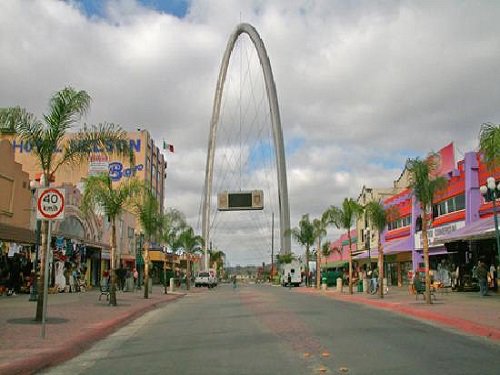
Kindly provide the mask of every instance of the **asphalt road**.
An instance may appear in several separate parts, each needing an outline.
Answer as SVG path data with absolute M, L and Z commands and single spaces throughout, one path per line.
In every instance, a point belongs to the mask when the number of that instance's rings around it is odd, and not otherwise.
M 97 344 L 87 352 L 62 365 L 45 372 L 47 374 L 209 374 L 213 375 L 234 374 L 439 374 L 500 374 L 500 346 L 485 340 L 466 336 L 384 311 L 308 294 L 300 294 L 286 288 L 257 285 L 233 289 L 227 284 L 204 293 L 192 294 L 149 313 Z

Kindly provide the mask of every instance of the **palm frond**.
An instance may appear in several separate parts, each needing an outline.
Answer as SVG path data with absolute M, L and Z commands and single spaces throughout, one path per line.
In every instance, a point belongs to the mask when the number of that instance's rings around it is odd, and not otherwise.
M 368 217 L 370 221 L 379 233 L 382 233 L 387 223 L 387 213 L 383 206 L 383 204 L 379 201 L 371 201 L 366 205 L 365 209 Z
M 134 164 L 134 154 L 131 148 L 127 137 L 127 133 L 117 125 L 110 123 L 102 123 L 98 125 L 86 126 L 68 140 L 63 147 L 62 155 L 54 169 L 55 171 L 61 165 L 68 163 L 78 164 L 84 160 L 93 152 L 97 150 L 106 154 L 115 154 L 121 157 L 128 157 L 130 163 Z
M 426 210 L 432 205 L 433 199 L 435 194 L 446 186 L 447 180 L 441 176 L 433 177 L 433 174 L 435 170 L 432 161 L 428 161 L 433 158 L 429 158 L 426 160 L 422 160 L 418 158 L 413 159 L 409 159 L 406 164 L 406 167 L 409 173 L 409 184 L 415 196 Z
M 495 170 L 496 168 L 500 166 L 500 124 L 487 123 L 483 123 L 480 128 L 479 143 L 479 147 L 480 151 L 483 155 L 483 157 L 488 169 L 491 171 Z

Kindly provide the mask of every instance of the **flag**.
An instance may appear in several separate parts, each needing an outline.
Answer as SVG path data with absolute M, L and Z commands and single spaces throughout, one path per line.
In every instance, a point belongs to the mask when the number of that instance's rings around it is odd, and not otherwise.
M 171 144 L 167 144 L 164 140 L 163 143 L 163 150 L 168 150 L 170 152 L 174 153 L 174 146 Z
M 435 159 L 434 161 L 436 165 L 436 170 L 431 174 L 434 176 L 441 176 L 445 175 L 451 171 L 455 168 L 455 164 L 454 145 L 452 141 L 451 143 L 439 150 L 435 155 Z

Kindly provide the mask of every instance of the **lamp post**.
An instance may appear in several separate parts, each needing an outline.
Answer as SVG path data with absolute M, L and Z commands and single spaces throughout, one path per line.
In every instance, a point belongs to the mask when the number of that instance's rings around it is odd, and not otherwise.
M 496 199 L 500 197 L 500 182 L 497 187 L 494 177 L 488 177 L 485 185 L 481 185 L 480 190 L 481 194 L 488 200 L 492 201 L 493 208 L 494 224 L 495 228 L 496 242 L 498 255 L 500 261 L 500 234 L 498 226 L 498 219 L 497 214 Z
M 35 207 L 34 210 L 34 216 L 36 221 L 35 238 L 35 258 L 33 264 L 33 273 L 32 288 L 31 286 L 29 301 L 37 301 L 38 297 L 37 282 L 37 273 L 39 252 L 40 240 L 41 224 L 41 220 L 36 219 L 36 190 L 39 186 L 38 182 L 33 179 L 30 183 L 30 188 L 34 202 Z

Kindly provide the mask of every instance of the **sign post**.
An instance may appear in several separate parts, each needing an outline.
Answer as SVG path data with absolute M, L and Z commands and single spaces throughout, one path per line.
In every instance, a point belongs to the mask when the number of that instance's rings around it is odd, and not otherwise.
M 49 259 L 51 244 L 51 224 L 53 220 L 62 220 L 64 217 L 65 189 L 45 188 L 38 189 L 37 214 L 37 219 L 46 220 L 48 221 L 48 231 L 46 251 L 43 296 L 42 326 L 41 333 L 41 337 L 45 339 L 46 317 L 47 309 L 48 291 Z

